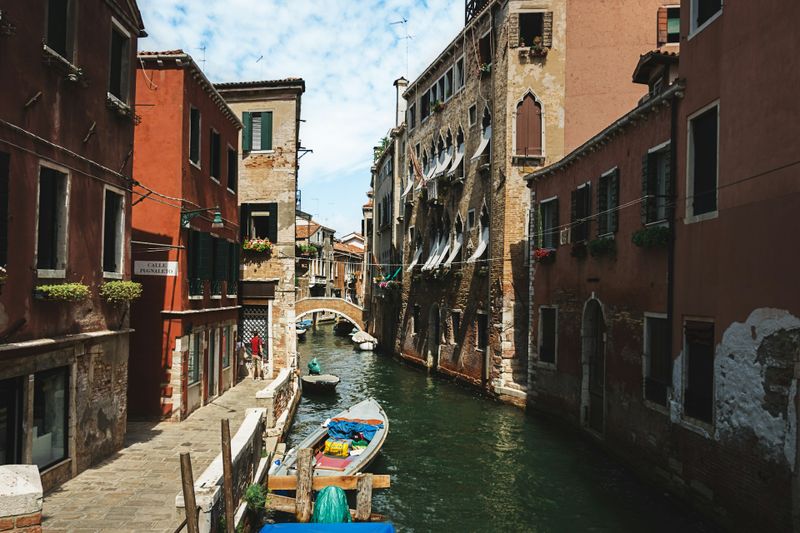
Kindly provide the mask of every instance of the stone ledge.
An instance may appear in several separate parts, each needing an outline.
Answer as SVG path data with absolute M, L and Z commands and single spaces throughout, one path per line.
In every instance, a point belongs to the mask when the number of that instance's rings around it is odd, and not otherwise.
M 37 465 L 5 465 L 0 467 L 0 517 L 15 517 L 21 515 L 29 515 L 42 512 L 43 492 L 39 471 Z

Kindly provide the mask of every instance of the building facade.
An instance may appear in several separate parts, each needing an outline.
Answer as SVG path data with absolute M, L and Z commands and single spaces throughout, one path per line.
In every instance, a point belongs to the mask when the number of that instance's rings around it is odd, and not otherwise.
M 362 270 L 364 250 L 352 244 L 334 241 L 334 264 L 333 266 L 334 276 L 332 296 L 342 298 L 357 305 L 362 305 L 363 298 Z
M 311 216 L 301 211 L 297 211 L 296 226 L 296 251 L 298 258 L 296 265 L 296 285 L 297 299 L 312 297 L 329 297 L 333 296 L 335 270 L 334 266 L 334 240 L 335 230 L 321 225 L 314 221 Z
M 146 35 L 136 2 L 4 2 L 0 24 L 0 59 L 7 73 L 0 84 L 0 464 L 36 464 L 39 468 L 45 492 L 122 448 L 126 428 L 130 333 L 127 304 L 112 304 L 100 295 L 107 283 L 130 279 L 130 214 L 136 91 L 134 79 L 138 37 Z
M 796 253 L 783 245 L 786 225 L 800 205 L 796 166 L 800 111 L 788 87 L 798 84 L 798 73 L 773 68 L 762 60 L 771 53 L 798 51 L 798 41 L 790 23 L 800 12 L 775 1 L 760 5 L 684 0 L 679 7 L 680 59 L 668 50 L 655 50 L 640 56 L 633 80 L 648 84 L 648 93 L 639 104 L 558 163 L 528 175 L 534 225 L 530 274 L 532 292 L 530 405 L 576 424 L 649 478 L 716 517 L 726 527 L 737 530 L 800 531 L 800 475 L 798 466 L 800 311 L 795 271 Z M 742 50 L 736 37 L 744 31 L 762 35 L 758 51 Z
M 141 108 L 141 121 L 136 130 L 137 146 L 134 155 L 134 175 L 142 195 L 134 202 L 132 255 L 135 279 L 143 284 L 144 297 L 133 304 L 131 321 L 135 331 L 130 368 L 129 409 L 131 417 L 159 417 L 181 420 L 231 387 L 238 379 L 238 363 L 235 354 L 239 308 L 238 283 L 240 248 L 237 196 L 238 162 L 237 144 L 242 124 L 189 55 L 179 50 L 163 52 L 141 52 L 138 57 L 137 86 L 139 95 L 151 105 Z
M 295 202 L 297 190 L 298 152 L 300 146 L 299 133 L 302 94 L 305 90 L 305 82 L 297 77 L 281 80 L 217 84 L 216 88 L 244 125 L 239 146 L 239 173 L 240 235 L 245 248 L 241 266 L 240 301 L 242 306 L 240 324 L 244 340 L 248 341 L 257 330 L 265 341 L 268 353 L 267 365 L 268 377 L 283 368 L 292 368 L 296 365 L 295 304 Z M 259 251 L 265 241 L 269 242 L 269 250 Z
M 408 105 L 403 194 L 405 233 L 403 305 L 396 349 L 403 357 L 483 388 L 512 403 L 525 404 L 527 380 L 527 327 L 528 315 L 527 238 L 529 197 L 522 178 L 529 172 L 557 160 L 637 102 L 643 91 L 629 83 L 630 66 L 618 58 L 628 53 L 637 55 L 657 46 L 660 1 L 618 2 L 613 6 L 555 0 L 538 3 L 518 0 L 506 2 L 466 2 L 467 25 L 404 92 Z M 607 32 L 598 43 L 597 27 L 625 29 Z

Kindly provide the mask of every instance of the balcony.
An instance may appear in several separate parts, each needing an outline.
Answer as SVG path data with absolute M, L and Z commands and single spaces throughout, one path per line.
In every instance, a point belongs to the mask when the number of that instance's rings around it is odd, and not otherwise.
M 441 203 L 440 193 L 439 178 L 434 177 L 428 180 L 426 184 L 427 192 L 427 201 L 430 203 Z
M 219 280 L 212 280 L 210 283 L 211 292 L 211 296 L 213 297 L 217 297 L 221 296 L 222 292 L 222 286 L 223 282 Z
M 204 281 L 200 279 L 188 279 L 189 287 L 189 297 L 202 297 L 204 294 Z

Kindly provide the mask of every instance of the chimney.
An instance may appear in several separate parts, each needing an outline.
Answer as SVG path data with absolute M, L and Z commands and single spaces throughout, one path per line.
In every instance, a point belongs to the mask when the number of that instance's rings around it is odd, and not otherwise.
M 405 122 L 405 116 L 407 107 L 407 103 L 403 95 L 408 85 L 408 81 L 403 77 L 401 77 L 393 82 L 396 89 L 396 123 L 395 127 L 398 127 Z

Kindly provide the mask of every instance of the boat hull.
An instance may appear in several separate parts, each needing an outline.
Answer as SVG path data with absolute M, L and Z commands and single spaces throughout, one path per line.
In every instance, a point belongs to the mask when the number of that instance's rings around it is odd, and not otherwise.
M 322 394 L 323 393 L 334 393 L 336 387 L 340 382 L 340 378 L 332 375 L 301 376 L 303 392 Z

